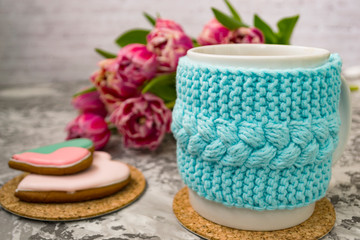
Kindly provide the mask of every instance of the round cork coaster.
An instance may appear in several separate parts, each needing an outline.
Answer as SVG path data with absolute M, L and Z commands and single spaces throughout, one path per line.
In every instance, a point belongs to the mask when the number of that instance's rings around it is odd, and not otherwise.
M 216 239 L 223 240 L 241 239 L 248 240 L 260 239 L 265 240 L 275 239 L 279 240 L 284 239 L 318 239 L 326 235 L 331 230 L 335 223 L 335 211 L 330 201 L 325 198 L 322 199 L 317 202 L 315 208 L 313 215 L 306 221 L 296 226 L 282 230 L 262 232 L 258 231 L 252 231 L 240 230 L 227 227 L 214 223 L 200 216 L 192 207 L 189 200 L 188 188 L 184 186 L 175 196 L 173 202 L 173 210 L 180 223 L 189 231 L 203 238 L 214 240 Z
M 16 188 L 19 183 L 24 177 L 26 173 L 19 175 L 3 185 L 3 186 L 0 190 L 0 205 L 6 210 L 16 215 L 36 220 L 49 221 L 66 221 L 86 219 L 95 217 L 116 211 L 130 204 L 140 197 L 146 187 L 146 181 L 140 170 L 128 164 L 131 172 L 131 179 L 130 183 L 118 192 L 107 197 L 95 200 L 72 203 L 30 203 L 21 201 L 17 198 L 14 195 Z

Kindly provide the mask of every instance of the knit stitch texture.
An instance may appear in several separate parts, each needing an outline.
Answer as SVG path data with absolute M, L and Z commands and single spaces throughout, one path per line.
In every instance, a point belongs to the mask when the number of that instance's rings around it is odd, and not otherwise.
M 331 177 L 332 154 L 337 146 L 340 121 L 338 109 L 340 94 L 341 74 L 341 58 L 336 54 L 332 54 L 327 63 L 315 68 L 303 68 L 279 70 L 265 69 L 248 69 L 213 65 L 196 62 L 184 57 L 180 59 L 177 71 L 177 98 L 173 113 L 172 131 L 177 141 L 177 158 L 180 174 L 186 185 L 203 197 L 230 206 L 259 210 L 290 209 L 306 206 L 324 197 Z

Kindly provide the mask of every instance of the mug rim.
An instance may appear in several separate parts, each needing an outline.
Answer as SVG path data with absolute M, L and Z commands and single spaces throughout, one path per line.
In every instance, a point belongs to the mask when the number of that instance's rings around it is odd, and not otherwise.
M 192 60 L 211 64 L 241 67 L 266 68 L 271 68 L 269 69 L 278 68 L 283 69 L 283 68 L 306 67 L 315 67 L 320 66 L 326 62 L 327 62 L 330 56 L 330 51 L 322 48 L 309 47 L 293 45 L 260 44 L 259 44 L 221 44 L 217 45 L 212 45 L 196 47 L 188 50 L 187 53 L 187 57 Z

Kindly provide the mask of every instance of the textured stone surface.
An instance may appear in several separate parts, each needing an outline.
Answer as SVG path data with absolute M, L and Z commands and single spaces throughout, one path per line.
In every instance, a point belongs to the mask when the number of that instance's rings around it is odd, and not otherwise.
M 29 220 L 15 216 L 0 209 L 0 234 L 3 239 L 40 239 L 44 240 L 55 239 L 151 239 L 198 239 L 179 225 L 172 211 L 172 200 L 177 191 L 183 187 L 176 165 L 175 152 L 176 148 L 174 139 L 169 135 L 155 152 L 138 150 L 124 149 L 119 136 L 112 136 L 111 140 L 104 150 L 109 152 L 114 158 L 132 164 L 142 171 L 147 180 L 148 188 L 145 193 L 137 202 L 126 208 L 112 214 L 90 220 L 61 223 L 49 223 Z M 64 128 L 69 120 L 75 117 L 76 113 L 69 104 L 70 97 L 74 90 L 87 83 L 81 82 L 66 83 L 55 82 L 51 83 L 16 83 L 0 84 L 0 181 L 1 185 L 20 173 L 7 167 L 7 162 L 11 155 L 19 151 L 61 141 L 65 138 Z M 360 234 L 360 162 L 359 158 L 360 148 L 360 92 L 353 93 L 354 102 L 353 122 L 351 136 L 347 149 L 342 158 L 336 165 L 334 169 L 334 176 L 337 181 L 335 186 L 328 192 L 327 196 L 335 207 L 337 218 L 334 229 L 324 239 L 353 239 Z
M 190 239 L 195 238 L 178 224 L 172 212 L 172 199 L 176 192 L 183 186 L 177 171 L 175 156 L 175 142 L 171 135 L 167 137 L 159 149 L 154 152 L 123 149 L 119 136 L 114 136 L 104 150 L 110 153 L 114 159 L 119 159 L 136 167 L 142 171 L 148 183 L 148 188 L 143 196 L 134 204 L 118 212 L 91 220 L 65 223 L 46 223 L 19 218 L 1 209 L 0 214 L 1 235 L 3 239 L 59 239 Z M 28 84 L 8 84 L 0 86 L 0 151 L 0 181 L 1 185 L 20 173 L 7 167 L 7 161 L 12 154 L 22 150 L 53 142 L 63 141 L 65 137 L 64 128 L 67 122 L 76 115 L 69 103 L 70 97 L 73 91 L 83 84 L 76 83 Z
M 149 27 L 141 15 L 144 10 L 154 15 L 157 11 L 164 17 L 173 19 L 183 24 L 186 31 L 194 37 L 198 34 L 203 26 L 211 17 L 210 5 L 226 10 L 222 1 L 167 1 L 163 0 L 151 1 L 110 0 L 106 1 L 94 0 L 84 1 L 6 0 L 0 0 L 0 177 L 1 185 L 20 173 L 7 167 L 7 161 L 12 154 L 19 151 L 61 141 L 65 138 L 64 126 L 77 115 L 70 105 L 70 96 L 78 89 L 87 85 L 87 78 L 96 68 L 96 63 L 100 58 L 92 50 L 95 46 L 116 52 L 117 48 L 113 42 L 119 33 L 133 27 Z M 183 187 L 176 165 L 174 139 L 169 135 L 156 152 L 124 149 L 118 136 L 113 136 L 105 149 L 115 158 L 131 164 L 143 171 L 148 183 L 148 189 L 139 201 L 121 211 L 92 220 L 61 223 L 48 223 L 24 219 L 0 210 L 0 231 L 1 239 L 34 239 L 38 240 L 61 239 L 113 239 L 199 239 L 180 226 L 172 212 L 172 199 L 176 192 Z M 301 13 L 301 19 L 293 37 L 293 44 L 323 47 L 339 53 L 344 59 L 345 66 L 359 65 L 360 61 L 358 38 L 360 34 L 360 1 L 346 0 L 317 0 L 310 3 L 302 0 L 295 0 L 288 4 L 286 0 L 268 1 L 263 0 L 249 1 L 233 1 L 235 6 L 241 11 L 243 18 L 250 22 L 252 14 L 257 12 L 274 26 L 280 17 Z M 354 239 L 360 235 L 360 92 L 354 94 L 354 108 L 351 138 L 345 153 L 334 169 L 334 175 L 337 180 L 335 187 L 330 190 L 327 195 L 335 207 L 337 218 L 335 228 L 323 239 Z

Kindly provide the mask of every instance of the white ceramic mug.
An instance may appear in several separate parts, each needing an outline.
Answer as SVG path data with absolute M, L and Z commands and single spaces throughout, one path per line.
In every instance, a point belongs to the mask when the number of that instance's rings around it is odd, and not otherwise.
M 199 47 L 191 49 L 187 52 L 187 57 L 193 61 L 220 66 L 226 66 L 247 68 L 288 69 L 299 67 L 304 68 L 311 68 L 319 66 L 327 62 L 330 55 L 330 51 L 323 49 L 306 47 L 282 45 L 248 44 L 233 44 L 231 45 L 216 45 Z M 282 229 L 291 227 L 300 224 L 311 216 L 314 210 L 315 202 L 307 206 L 290 210 L 266 210 L 262 211 L 250 210 L 245 208 L 227 207 L 225 205 L 211 201 L 201 197 L 196 193 L 190 189 L 189 196 L 190 202 L 194 210 L 207 219 L 218 224 L 234 228 L 247 230 L 266 231 Z M 341 85 L 341 93 L 339 107 L 341 122 L 338 145 L 333 155 L 333 163 L 339 160 L 348 140 L 351 121 L 351 108 L 349 94 L 349 89 L 345 81 L 342 78 Z

